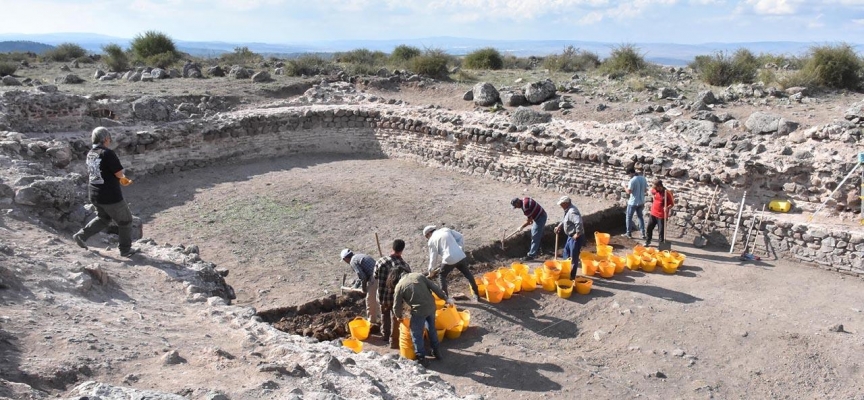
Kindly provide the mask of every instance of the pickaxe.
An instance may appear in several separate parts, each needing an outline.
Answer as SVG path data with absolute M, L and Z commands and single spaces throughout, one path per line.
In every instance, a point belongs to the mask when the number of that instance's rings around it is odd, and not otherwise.
M 347 278 L 347 274 L 343 274 L 342 283 L 340 287 L 340 295 L 344 295 L 346 291 L 349 292 L 362 292 L 362 289 L 355 288 L 353 287 L 349 287 L 345 286 L 345 282 Z
M 505 234 L 503 237 L 501 242 L 501 246 L 502 250 L 506 250 L 505 247 L 505 241 L 510 238 L 516 235 L 521 232 L 522 232 L 522 228 L 520 226 L 520 229 L 514 232 L 507 235 L 505 230 Z

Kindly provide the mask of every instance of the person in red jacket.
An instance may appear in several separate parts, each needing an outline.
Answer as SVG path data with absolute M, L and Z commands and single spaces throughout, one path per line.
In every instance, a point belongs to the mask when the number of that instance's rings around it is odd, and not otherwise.
M 666 221 L 669 216 L 674 203 L 674 199 L 671 191 L 665 188 L 661 180 L 656 180 L 650 192 L 653 198 L 653 201 L 650 213 L 650 219 L 647 228 L 647 234 L 645 242 L 645 246 L 649 246 L 652 242 L 653 232 L 654 228 L 659 225 L 659 242 L 665 242 L 665 229 Z

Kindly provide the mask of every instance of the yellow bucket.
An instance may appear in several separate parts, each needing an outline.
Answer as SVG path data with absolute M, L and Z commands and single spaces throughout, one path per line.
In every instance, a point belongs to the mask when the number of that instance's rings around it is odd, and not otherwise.
M 521 291 L 523 286 L 523 278 L 520 276 L 516 276 L 513 282 L 514 286 L 514 293 L 517 293 Z
M 503 298 L 504 299 L 510 299 L 515 289 L 515 284 L 502 279 L 498 281 L 499 286 L 500 286 L 504 289 Z
M 615 265 L 607 261 L 600 261 L 598 266 L 598 270 L 601 277 L 606 278 L 612 278 L 615 273 Z
M 451 329 L 455 326 L 461 322 L 461 318 L 458 313 L 455 306 L 451 305 L 446 305 L 440 310 L 436 311 L 436 319 L 435 321 L 436 329 Z
M 348 323 L 349 330 L 352 337 L 358 340 L 366 340 L 368 337 L 370 331 L 371 325 L 369 321 L 361 317 L 357 317 Z
M 581 277 L 574 280 L 575 288 L 577 293 L 581 295 L 586 295 L 590 293 L 593 284 L 593 280 L 586 278 L 581 278 Z
M 595 244 L 598 248 L 603 245 L 608 245 L 608 244 L 610 240 L 610 234 L 606 233 L 599 232 L 595 232 Z
M 535 276 L 531 274 L 526 274 L 521 277 L 522 279 L 522 285 L 521 287 L 523 291 L 533 291 L 536 289 L 536 285 L 537 281 Z
M 536 267 L 534 270 L 535 281 L 539 283 L 540 282 L 542 282 L 544 268 L 541 265 L 540 267 Z
M 486 284 L 483 278 L 475 278 L 475 282 L 477 286 L 478 290 L 478 293 L 484 293 L 486 289 Z
M 772 211 L 785 213 L 789 212 L 792 206 L 791 202 L 787 200 L 773 200 L 769 202 L 768 208 Z
M 554 279 L 550 277 L 551 278 L 545 278 L 541 281 L 543 289 L 547 291 L 552 292 L 556 290 L 556 283 L 557 279 Z
M 641 257 L 635 254 L 636 253 L 631 253 L 626 256 L 626 265 L 628 269 L 633 270 L 638 270 L 641 266 Z
M 633 253 L 639 256 L 640 256 L 645 252 L 647 248 L 641 245 L 636 245 L 633 250 Z
M 446 331 L 445 329 L 436 329 L 438 340 L 440 343 L 444 339 Z
M 561 298 L 567 299 L 572 295 L 573 287 L 573 281 L 566 279 L 560 279 L 556 281 L 557 295 Z
M 597 272 L 598 262 L 593 259 L 581 259 L 582 267 L 582 275 L 587 276 L 593 276 Z
M 648 272 L 653 272 L 655 268 L 657 263 L 657 259 L 652 255 L 646 253 L 641 256 L 641 267 L 643 271 Z
M 520 275 L 527 274 L 529 270 L 529 267 L 525 264 L 515 262 L 511 264 L 511 269 L 514 271 L 516 275 Z
M 483 275 L 483 279 L 486 283 L 487 285 L 491 284 L 497 280 L 500 276 L 497 271 L 493 271 L 493 272 L 486 273 Z
M 343 339 L 342 341 L 342 345 L 350 349 L 356 353 L 358 353 L 362 351 L 363 345 L 363 343 L 359 340 L 352 338 L 348 338 L 350 339 Z
M 460 321 L 456 326 L 450 329 L 447 329 L 445 333 L 446 338 L 451 339 L 456 339 L 460 337 L 463 330 L 463 323 Z
M 572 264 L 570 259 L 561 259 L 563 260 L 558 260 L 559 265 L 561 269 L 561 272 L 559 276 L 569 277 L 572 270 Z
M 469 310 L 466 310 L 459 312 L 463 326 L 463 330 L 467 329 L 469 327 L 470 323 L 470 319 L 471 319 Z
M 598 245 L 596 251 L 597 249 L 597 255 L 600 257 L 607 257 L 611 255 L 612 255 L 613 250 L 612 246 L 604 245 Z
M 558 267 L 557 262 L 551 261 L 553 262 L 548 261 L 544 263 L 543 272 L 543 278 L 552 278 L 557 281 L 561 273 L 560 267 Z
M 414 360 L 416 357 L 408 323 L 409 319 L 405 318 L 400 325 L 399 330 L 399 351 L 401 356 L 407 359 Z

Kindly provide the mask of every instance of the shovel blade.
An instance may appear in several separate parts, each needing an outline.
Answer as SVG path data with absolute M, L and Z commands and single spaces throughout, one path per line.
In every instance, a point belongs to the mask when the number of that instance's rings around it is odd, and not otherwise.
M 667 241 L 665 241 L 658 244 L 658 248 L 660 251 L 664 251 L 671 250 L 672 247 L 671 242 Z
M 694 246 L 699 248 L 703 247 L 707 244 L 707 240 L 708 239 L 703 236 L 699 236 L 695 238 L 694 239 L 693 244 Z

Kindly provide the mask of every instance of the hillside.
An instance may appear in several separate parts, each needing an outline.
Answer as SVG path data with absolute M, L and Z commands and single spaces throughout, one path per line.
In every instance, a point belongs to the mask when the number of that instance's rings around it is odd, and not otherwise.
M 47 44 L 30 41 L 25 41 L 0 41 L 0 53 L 15 52 L 31 52 L 39 54 L 54 48 L 55 47 Z

